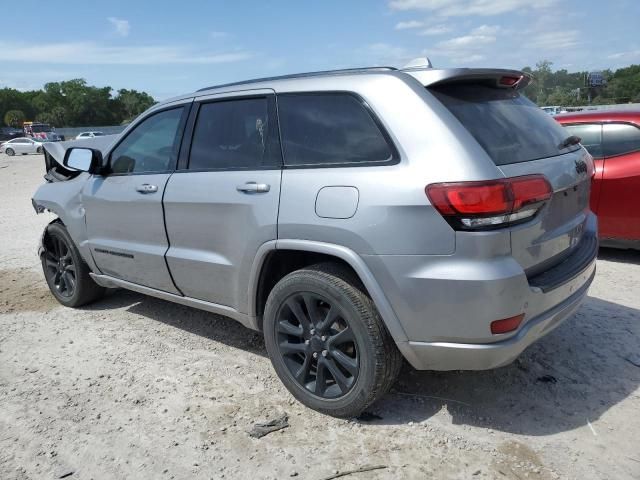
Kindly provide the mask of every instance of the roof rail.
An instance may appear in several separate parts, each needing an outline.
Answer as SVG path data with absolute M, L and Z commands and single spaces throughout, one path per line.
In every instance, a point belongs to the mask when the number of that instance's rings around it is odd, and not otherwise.
M 396 68 L 387 66 L 381 66 L 379 67 L 369 67 L 355 68 L 320 71 L 302 73 L 279 76 L 259 78 L 207 87 L 196 90 L 199 92 L 219 88 L 249 84 L 270 81 L 312 77 L 324 75 L 336 75 L 367 72 L 384 71 L 396 71 Z

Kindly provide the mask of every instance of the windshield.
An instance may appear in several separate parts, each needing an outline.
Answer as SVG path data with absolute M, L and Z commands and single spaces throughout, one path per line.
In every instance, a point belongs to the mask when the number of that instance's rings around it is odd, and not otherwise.
M 497 166 L 528 161 L 555 156 L 579 149 L 580 145 L 569 145 L 561 149 L 561 145 L 569 134 L 549 115 L 514 89 L 498 88 L 477 84 L 449 84 L 430 88 L 430 90 L 464 126 L 485 150 Z

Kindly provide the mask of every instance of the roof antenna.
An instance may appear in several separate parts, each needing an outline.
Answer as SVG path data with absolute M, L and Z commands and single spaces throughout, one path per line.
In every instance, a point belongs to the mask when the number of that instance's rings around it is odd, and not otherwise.
M 410 61 L 402 68 L 403 70 L 407 69 L 422 68 L 433 68 L 432 64 L 429 58 L 427 57 L 419 57 Z

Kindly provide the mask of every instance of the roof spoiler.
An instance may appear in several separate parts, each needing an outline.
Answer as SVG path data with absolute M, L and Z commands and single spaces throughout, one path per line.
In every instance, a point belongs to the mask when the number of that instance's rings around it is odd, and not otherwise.
M 484 83 L 499 88 L 523 89 L 531 82 L 532 78 L 530 74 L 518 70 L 500 69 L 484 69 L 462 68 L 456 68 L 454 69 L 438 69 L 408 70 L 403 72 L 414 77 L 426 87 L 432 87 L 437 85 L 457 83 Z

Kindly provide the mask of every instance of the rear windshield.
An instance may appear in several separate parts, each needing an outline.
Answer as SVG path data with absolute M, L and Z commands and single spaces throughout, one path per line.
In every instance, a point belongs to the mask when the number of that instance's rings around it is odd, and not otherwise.
M 430 90 L 464 126 L 485 150 L 497 165 L 502 165 L 523 162 L 560 155 L 580 148 L 578 144 L 563 148 L 560 147 L 569 134 L 551 116 L 515 90 L 503 88 L 498 88 L 477 84 L 449 84 L 429 88 Z

